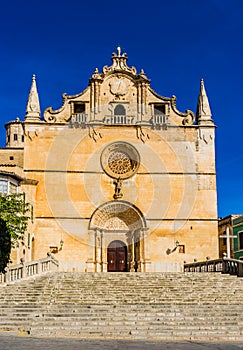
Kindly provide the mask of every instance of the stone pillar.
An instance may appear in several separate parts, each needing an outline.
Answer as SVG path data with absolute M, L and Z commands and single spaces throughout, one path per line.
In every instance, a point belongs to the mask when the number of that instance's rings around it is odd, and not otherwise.
M 105 238 L 104 233 L 102 230 L 102 272 L 107 272 L 108 263 L 107 260 L 107 243 L 105 239 L 106 237 Z
M 142 117 L 145 113 L 146 97 L 145 87 L 146 89 L 145 83 L 142 83 L 141 86 L 141 111 Z
M 143 272 L 146 272 L 150 270 L 150 265 L 151 263 L 148 251 L 147 236 L 148 236 L 149 228 L 145 227 L 143 228 L 142 229 L 142 246 L 141 248 L 143 255 L 142 254 L 143 260 Z
M 130 232 L 129 230 L 126 234 L 127 248 L 127 269 L 128 273 L 130 271 L 131 263 L 131 239 Z
M 97 229 L 95 232 L 95 263 L 96 267 L 95 271 L 98 272 L 102 272 L 102 241 L 103 235 L 102 231 L 101 231 Z
M 101 230 L 100 233 L 100 271 L 103 272 L 104 265 L 103 262 L 103 248 L 104 250 L 103 244 L 104 240 L 103 239 L 103 230 Z
M 92 81 L 90 85 L 90 117 L 92 121 L 94 118 L 95 102 L 94 86 L 94 82 Z
M 134 232 L 131 232 L 131 256 L 130 267 L 130 271 L 133 272 L 135 271 L 135 252 L 134 237 Z
M 95 248 L 95 231 L 93 230 L 89 230 L 90 244 L 92 257 L 88 258 L 86 262 L 86 267 L 85 271 L 88 272 L 94 272 L 96 268 L 95 263 L 95 253 L 96 255 Z
M 140 256 L 139 267 L 139 271 L 141 272 L 145 272 L 144 265 L 144 229 L 142 228 L 139 233 L 139 252 Z
M 98 81 L 94 81 L 94 114 L 95 116 L 98 112 Z
M 139 121 L 141 121 L 141 85 L 140 82 L 137 86 L 137 112 L 139 117 Z

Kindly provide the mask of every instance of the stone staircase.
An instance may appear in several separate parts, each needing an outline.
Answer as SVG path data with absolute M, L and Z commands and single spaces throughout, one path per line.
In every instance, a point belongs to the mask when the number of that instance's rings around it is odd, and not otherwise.
M 33 336 L 73 337 L 86 338 L 147 339 L 176 340 L 210 340 L 243 341 L 243 279 L 217 273 L 74 273 L 56 272 L 6 285 L 0 287 L 0 331 L 24 331 Z

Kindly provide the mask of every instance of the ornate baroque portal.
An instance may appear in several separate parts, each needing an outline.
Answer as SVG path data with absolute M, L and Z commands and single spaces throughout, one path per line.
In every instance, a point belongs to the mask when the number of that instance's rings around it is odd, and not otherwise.
M 113 184 L 115 185 L 114 201 L 109 202 L 102 205 L 94 212 L 91 218 L 89 228 L 93 237 L 92 242 L 94 249 L 93 264 L 94 262 L 96 271 L 145 271 L 144 260 L 145 262 L 144 243 L 144 232 L 146 229 L 146 222 L 140 210 L 131 203 L 123 201 L 117 201 L 123 197 L 122 190 L 122 182 L 136 174 L 140 164 L 140 157 L 138 152 L 134 146 L 127 142 L 121 141 L 117 141 L 106 146 L 102 152 L 100 160 L 103 169 L 106 175 L 114 180 Z
M 146 236 L 147 228 L 145 219 L 139 209 L 129 202 L 115 200 L 106 203 L 97 208 L 93 214 L 90 221 L 90 227 L 91 243 L 94 247 L 93 251 L 94 253 L 92 261 L 90 263 L 95 265 L 95 271 L 113 271 L 113 260 L 108 261 L 108 247 L 115 247 L 115 241 L 123 242 L 127 255 L 124 260 L 127 262 L 127 266 L 124 267 L 121 260 L 121 271 L 145 271 L 145 249 L 144 244 Z M 119 272 L 119 268 L 115 270 Z M 119 248 L 117 252 L 119 255 Z

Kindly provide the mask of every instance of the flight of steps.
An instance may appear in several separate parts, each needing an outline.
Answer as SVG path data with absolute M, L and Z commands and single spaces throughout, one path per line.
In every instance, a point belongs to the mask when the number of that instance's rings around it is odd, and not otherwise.
M 24 331 L 33 336 L 46 336 L 92 338 L 141 339 L 183 340 L 232 340 L 243 341 L 243 279 L 231 276 L 214 273 L 73 273 L 57 272 L 52 274 L 21 281 L 10 285 L 0 286 L 0 331 Z

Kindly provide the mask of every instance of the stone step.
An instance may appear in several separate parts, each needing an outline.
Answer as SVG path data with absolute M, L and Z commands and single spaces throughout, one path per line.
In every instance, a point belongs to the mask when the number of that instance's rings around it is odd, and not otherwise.
M 241 339 L 243 332 L 243 302 L 242 298 L 243 286 L 242 280 L 235 277 L 218 274 L 166 273 L 110 273 L 56 273 L 42 277 L 7 285 L 0 287 L 0 329 L 9 330 L 27 330 L 31 335 L 58 336 L 72 336 L 89 338 L 96 337 L 110 338 L 157 339 L 197 339 L 206 340 L 219 338 L 227 340 Z
M 151 330 L 145 331 L 131 329 L 126 331 L 112 330 L 105 332 L 105 334 L 103 330 L 89 331 L 84 331 L 77 329 L 66 331 L 68 330 L 49 330 L 33 329 L 31 331 L 31 335 L 34 336 L 40 335 L 60 337 L 74 337 L 87 338 L 116 339 L 135 339 L 146 340 L 150 339 L 163 340 L 190 340 L 213 341 L 219 340 L 222 341 L 242 341 L 243 337 L 242 332 L 240 335 L 238 331 L 233 331 L 229 333 L 219 330 L 216 332 L 213 330 L 188 330 L 166 331 L 161 330 L 155 331 Z

